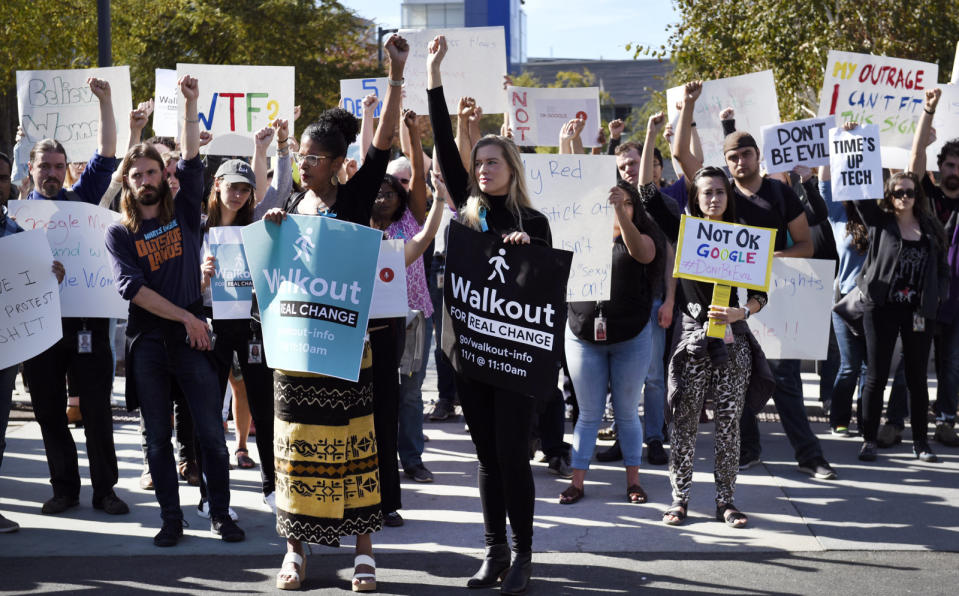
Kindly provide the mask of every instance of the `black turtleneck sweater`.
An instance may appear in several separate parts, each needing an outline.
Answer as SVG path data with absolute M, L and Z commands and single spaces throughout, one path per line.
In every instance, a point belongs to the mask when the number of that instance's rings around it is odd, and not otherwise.
M 437 157 L 446 185 L 452 200 L 458 210 L 465 205 L 470 195 L 470 187 L 469 174 L 463 166 L 455 142 L 450 118 L 442 86 L 428 90 L 429 109 Z M 486 214 L 486 220 L 489 232 L 502 236 L 521 229 L 515 214 L 506 206 L 506 196 L 484 195 L 490 207 Z M 548 218 L 537 210 L 528 208 L 521 208 L 522 228 L 530 237 L 532 242 L 538 242 L 546 246 L 552 247 L 552 241 Z M 516 175 L 524 175 L 521 171 Z

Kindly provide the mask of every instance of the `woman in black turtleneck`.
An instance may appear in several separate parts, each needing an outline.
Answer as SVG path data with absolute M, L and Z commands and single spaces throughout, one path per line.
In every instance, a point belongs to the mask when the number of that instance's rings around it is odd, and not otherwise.
M 480 569 L 468 582 L 468 587 L 491 587 L 504 575 L 501 593 L 518 594 L 526 590 L 531 573 L 534 485 L 528 457 L 528 436 L 535 404 L 532 396 L 501 389 L 456 374 L 457 391 L 479 461 L 479 486 L 485 525 L 486 557 Z M 428 59 L 428 86 L 429 106 L 437 156 L 451 198 L 457 209 L 460 222 L 476 230 L 500 235 L 505 243 L 524 244 L 535 242 L 551 247 L 552 242 L 548 220 L 531 205 L 526 188 L 522 161 L 513 141 L 489 134 L 475 145 L 471 153 L 472 171 L 466 172 L 456 147 L 440 76 L 440 64 L 447 50 L 446 38 L 439 36 L 430 43 Z M 506 518 L 508 513 L 513 533 L 512 566 L 506 540 Z

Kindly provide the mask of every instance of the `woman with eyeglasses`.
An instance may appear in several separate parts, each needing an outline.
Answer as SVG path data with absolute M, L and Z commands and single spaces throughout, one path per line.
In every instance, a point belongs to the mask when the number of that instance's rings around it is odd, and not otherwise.
M 914 456 L 924 462 L 935 462 L 937 458 L 930 448 L 927 437 L 929 400 L 926 375 L 928 359 L 939 304 L 948 294 L 949 275 L 945 259 L 946 243 L 942 226 L 930 210 L 917 175 L 908 171 L 892 174 L 885 184 L 884 198 L 878 203 L 868 200 L 856 201 L 855 206 L 868 229 L 869 248 L 857 285 L 865 297 L 866 305 L 863 319 L 867 361 L 867 373 L 863 394 L 863 444 L 858 455 L 861 461 L 875 461 L 877 457 L 877 436 L 883 404 L 883 398 L 896 339 L 901 337 L 907 387 L 909 391 Z M 846 124 L 846 130 L 855 129 L 855 124 Z
M 305 574 L 304 542 L 338 547 L 341 536 L 356 535 L 356 543 L 352 589 L 363 592 L 376 590 L 375 562 L 372 556 L 371 533 L 381 529 L 380 479 L 373 421 L 372 352 L 368 344 L 364 349 L 359 380 L 355 382 L 320 375 L 279 370 L 274 373 L 274 423 L 275 435 L 277 530 L 287 541 L 287 551 L 276 584 L 279 589 L 299 589 Z M 379 123 L 364 163 L 347 183 L 340 185 L 337 175 L 360 128 L 355 116 L 340 108 L 329 109 L 304 130 L 296 158 L 304 191 L 291 196 L 284 209 L 269 210 L 263 219 L 280 224 L 287 214 L 323 216 L 368 226 L 388 163 L 393 133 L 399 121 L 404 67 L 409 54 L 408 43 L 395 33 L 385 44 L 389 57 L 389 82 Z

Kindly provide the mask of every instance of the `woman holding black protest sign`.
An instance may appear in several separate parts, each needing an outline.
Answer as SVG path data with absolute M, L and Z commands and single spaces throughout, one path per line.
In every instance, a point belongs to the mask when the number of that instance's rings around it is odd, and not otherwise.
M 470 588 L 491 587 L 504 577 L 501 593 L 516 594 L 526 591 L 531 573 L 531 565 L 534 487 L 528 456 L 528 441 L 535 404 L 533 397 L 473 380 L 457 372 L 456 379 L 457 391 L 479 461 L 479 487 L 484 516 L 486 556 L 482 566 L 466 583 Z M 515 144 L 503 137 L 488 135 L 476 142 L 471 154 L 472 169 L 467 172 L 457 150 L 441 80 L 440 65 L 447 51 L 446 37 L 438 36 L 429 44 L 428 67 L 428 99 L 438 161 L 451 198 L 457 209 L 460 222 L 474 230 L 496 234 L 506 243 L 519 244 L 540 243 L 550 248 L 552 241 L 548 219 L 532 207 L 526 188 L 523 164 Z M 512 563 L 506 539 L 506 519 L 508 514 L 513 532 L 513 550 Z
M 749 519 L 732 504 L 739 466 L 739 419 L 754 381 L 772 380 L 765 359 L 745 320 L 760 310 L 767 302 L 766 292 L 748 291 L 746 306 L 740 306 L 736 288 L 732 289 L 728 306 L 712 305 L 713 283 L 682 279 L 681 284 L 685 300 L 681 307 L 680 333 L 676 334 L 669 367 L 669 400 L 673 413 L 671 434 L 670 473 L 673 503 L 663 514 L 664 524 L 679 525 L 686 519 L 693 474 L 693 461 L 700 413 L 707 394 L 715 401 L 715 449 L 716 519 L 736 528 L 744 527 Z M 715 166 L 699 169 L 693 178 L 687 210 L 691 216 L 720 221 L 736 222 L 732 188 L 724 172 Z M 707 323 L 727 325 L 727 336 L 722 339 L 706 337 Z M 756 378 L 764 366 L 766 375 Z M 771 382 L 766 397 L 772 394 Z M 684 111 L 684 118 L 692 115 Z

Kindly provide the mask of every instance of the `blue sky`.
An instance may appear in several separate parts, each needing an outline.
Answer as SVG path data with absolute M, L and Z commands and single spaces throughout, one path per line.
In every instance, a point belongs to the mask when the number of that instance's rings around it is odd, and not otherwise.
M 629 1 L 625 0 L 526 0 L 523 10 L 527 13 L 527 56 L 533 57 L 628 59 L 634 57 L 624 49 L 627 43 L 640 43 L 657 47 L 666 41 L 666 26 L 677 19 L 671 2 L 650 0 Z M 400 26 L 400 0 L 339 0 L 347 7 L 387 28 Z

